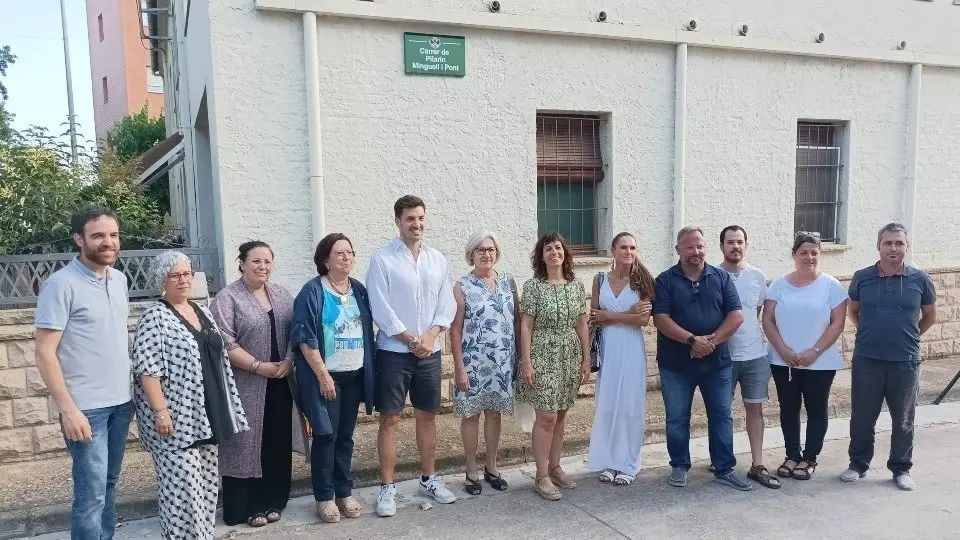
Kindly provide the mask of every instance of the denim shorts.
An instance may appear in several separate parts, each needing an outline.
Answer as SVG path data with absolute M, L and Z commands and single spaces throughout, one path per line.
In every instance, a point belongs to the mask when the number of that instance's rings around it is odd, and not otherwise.
M 740 384 L 743 402 L 749 404 L 765 403 L 768 399 L 768 388 L 771 375 L 769 359 L 766 355 L 756 359 L 745 361 L 732 361 L 733 372 L 731 393 L 735 395 L 737 383 Z
M 402 412 L 408 394 L 413 407 L 422 411 L 435 413 L 440 410 L 441 394 L 441 353 L 437 352 L 423 360 L 410 353 L 401 353 L 379 349 L 376 354 L 376 372 L 375 407 L 382 414 L 398 414 Z

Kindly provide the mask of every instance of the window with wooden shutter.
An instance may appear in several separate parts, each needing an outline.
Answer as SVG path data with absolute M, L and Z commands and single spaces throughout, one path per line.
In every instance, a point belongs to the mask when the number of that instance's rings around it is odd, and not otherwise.
M 597 221 L 599 210 L 597 203 L 597 186 L 604 178 L 604 164 L 601 152 L 601 134 L 602 121 L 599 117 L 591 116 L 538 114 L 536 128 L 537 149 L 538 225 L 539 234 L 555 231 L 563 235 L 577 253 L 597 253 Z

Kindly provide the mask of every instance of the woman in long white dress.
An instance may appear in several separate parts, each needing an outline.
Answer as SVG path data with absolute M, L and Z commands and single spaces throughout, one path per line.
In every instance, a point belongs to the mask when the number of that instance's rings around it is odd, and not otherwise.
M 594 280 L 591 300 L 590 323 L 601 327 L 601 364 L 596 385 L 595 398 L 596 407 L 589 450 L 589 469 L 601 470 L 600 481 L 617 485 L 629 485 L 641 469 L 641 450 L 645 432 L 646 362 L 643 328 L 648 324 L 654 295 L 654 278 L 638 259 L 636 239 L 629 233 L 622 232 L 613 239 L 614 269 L 607 274 L 598 274 Z

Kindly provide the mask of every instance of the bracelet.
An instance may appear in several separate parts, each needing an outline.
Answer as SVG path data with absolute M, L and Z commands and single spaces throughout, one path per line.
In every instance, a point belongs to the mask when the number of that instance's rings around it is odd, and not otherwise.
M 250 371 L 254 373 L 259 373 L 257 371 L 262 362 L 258 360 L 255 360 L 252 364 L 250 370 Z
M 160 415 L 160 414 L 168 411 L 168 407 L 164 407 L 160 409 L 157 409 L 153 411 L 155 415 Z

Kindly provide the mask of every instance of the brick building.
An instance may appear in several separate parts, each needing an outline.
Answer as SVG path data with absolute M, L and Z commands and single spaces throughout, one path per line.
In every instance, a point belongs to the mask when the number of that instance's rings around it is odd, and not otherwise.
M 164 107 L 163 82 L 159 75 L 153 72 L 149 50 L 141 39 L 142 20 L 137 0 L 87 0 L 86 5 L 91 78 L 93 93 L 96 140 L 101 143 L 115 123 L 128 114 L 138 112 L 146 105 L 151 117 L 162 116 Z

